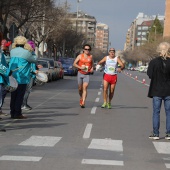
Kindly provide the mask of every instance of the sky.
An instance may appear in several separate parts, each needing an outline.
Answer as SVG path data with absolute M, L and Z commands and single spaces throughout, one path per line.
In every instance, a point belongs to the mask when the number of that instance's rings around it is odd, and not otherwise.
M 141 12 L 148 16 L 157 15 L 165 16 L 165 0 L 79 0 L 82 1 L 78 3 L 78 9 L 82 11 L 87 14 L 95 17 L 98 23 L 103 23 L 108 25 L 109 27 L 109 42 L 111 42 L 111 47 L 113 47 L 117 50 L 123 50 L 126 38 L 126 35 L 127 31 L 131 24 L 137 16 Z M 77 0 L 67 0 L 67 1 L 70 6 L 70 12 L 76 12 L 77 10 Z M 66 0 L 56 0 L 57 2 L 62 3 L 66 2 Z

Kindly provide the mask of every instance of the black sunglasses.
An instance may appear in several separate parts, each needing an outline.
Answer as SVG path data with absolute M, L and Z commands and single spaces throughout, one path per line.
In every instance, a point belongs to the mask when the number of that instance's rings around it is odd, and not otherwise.
M 110 53 L 112 51 L 115 52 L 115 50 L 109 50 Z
M 83 49 L 85 50 L 92 51 L 89 49 Z

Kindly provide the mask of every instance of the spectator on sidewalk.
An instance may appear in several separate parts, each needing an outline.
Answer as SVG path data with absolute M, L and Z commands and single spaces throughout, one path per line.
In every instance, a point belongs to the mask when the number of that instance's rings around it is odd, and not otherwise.
M 152 121 L 153 131 L 151 135 L 148 137 L 151 139 L 157 140 L 159 139 L 160 117 L 160 113 L 162 102 L 164 102 L 164 106 L 166 115 L 166 134 L 165 139 L 166 139 L 170 140 L 170 43 L 165 42 L 161 42 L 163 43 L 160 43 L 157 49 L 157 51 L 159 54 L 159 56 L 151 60 L 148 67 L 147 74 L 151 80 L 148 95 L 148 97 L 152 98 L 153 102 L 153 112 Z
M 23 99 L 22 108 L 20 109 L 24 110 L 28 111 L 26 110 L 31 110 L 32 108 L 32 107 L 28 105 L 28 98 L 32 89 L 34 81 L 36 77 L 36 73 L 37 73 L 39 68 L 43 68 L 42 67 L 41 65 L 36 65 L 36 63 L 31 63 L 31 68 L 30 81 L 27 85 L 25 94 Z M 35 55 L 35 49 L 36 45 L 35 45 L 34 41 L 28 41 L 29 46 L 30 45 L 32 53 L 32 55 Z
M 30 45 L 27 43 L 27 39 L 26 38 L 22 36 L 19 36 L 14 39 L 14 43 L 13 43 L 11 52 L 10 53 L 11 55 L 10 66 L 9 66 L 11 70 L 17 70 L 12 73 L 13 77 L 17 80 L 18 84 L 18 86 L 16 90 L 12 92 L 11 93 L 10 110 L 11 118 L 16 119 L 23 119 L 27 118 L 26 116 L 22 115 L 22 111 L 21 108 L 23 101 L 23 100 L 27 85 L 30 81 L 31 63 L 36 63 L 37 59 L 36 55 L 33 55 L 31 51 Z
M 0 60 L 2 65 L 6 67 L 4 67 L 4 72 L 6 72 L 6 70 L 7 70 L 10 59 L 9 47 L 11 44 L 11 42 L 7 42 L 7 40 L 3 39 L 1 42 L 0 56 Z M 5 75 L 1 73 L 0 76 L 0 115 L 2 115 L 6 116 L 7 114 L 2 111 L 2 107 L 4 102 L 5 96 L 6 98 L 7 91 L 4 87 L 5 84 L 8 84 L 8 75 Z

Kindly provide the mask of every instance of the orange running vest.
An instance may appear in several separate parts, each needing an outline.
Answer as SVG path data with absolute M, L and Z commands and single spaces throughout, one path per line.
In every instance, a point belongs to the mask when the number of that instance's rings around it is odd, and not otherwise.
M 78 64 L 80 67 L 84 65 L 87 67 L 83 70 L 79 69 L 78 71 L 82 74 L 88 74 L 90 71 L 92 67 L 92 56 L 90 55 L 86 57 L 85 58 L 84 54 L 81 54 L 80 60 L 79 60 Z

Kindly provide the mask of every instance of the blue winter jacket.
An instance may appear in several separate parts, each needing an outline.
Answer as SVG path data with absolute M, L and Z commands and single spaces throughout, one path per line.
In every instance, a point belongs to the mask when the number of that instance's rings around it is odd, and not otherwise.
M 21 47 L 17 47 L 13 49 L 10 52 L 11 59 L 9 65 L 10 70 L 14 71 L 13 72 L 12 74 L 15 79 L 17 80 L 18 84 L 28 84 L 30 80 L 31 72 L 31 63 L 36 63 L 37 59 L 36 55 L 31 55 L 33 54 L 29 51 Z
M 3 51 L 0 50 L 0 62 L 1 60 L 0 67 L 0 83 L 3 84 L 9 85 L 9 76 L 10 70 L 7 65 L 5 53 L 4 55 Z

